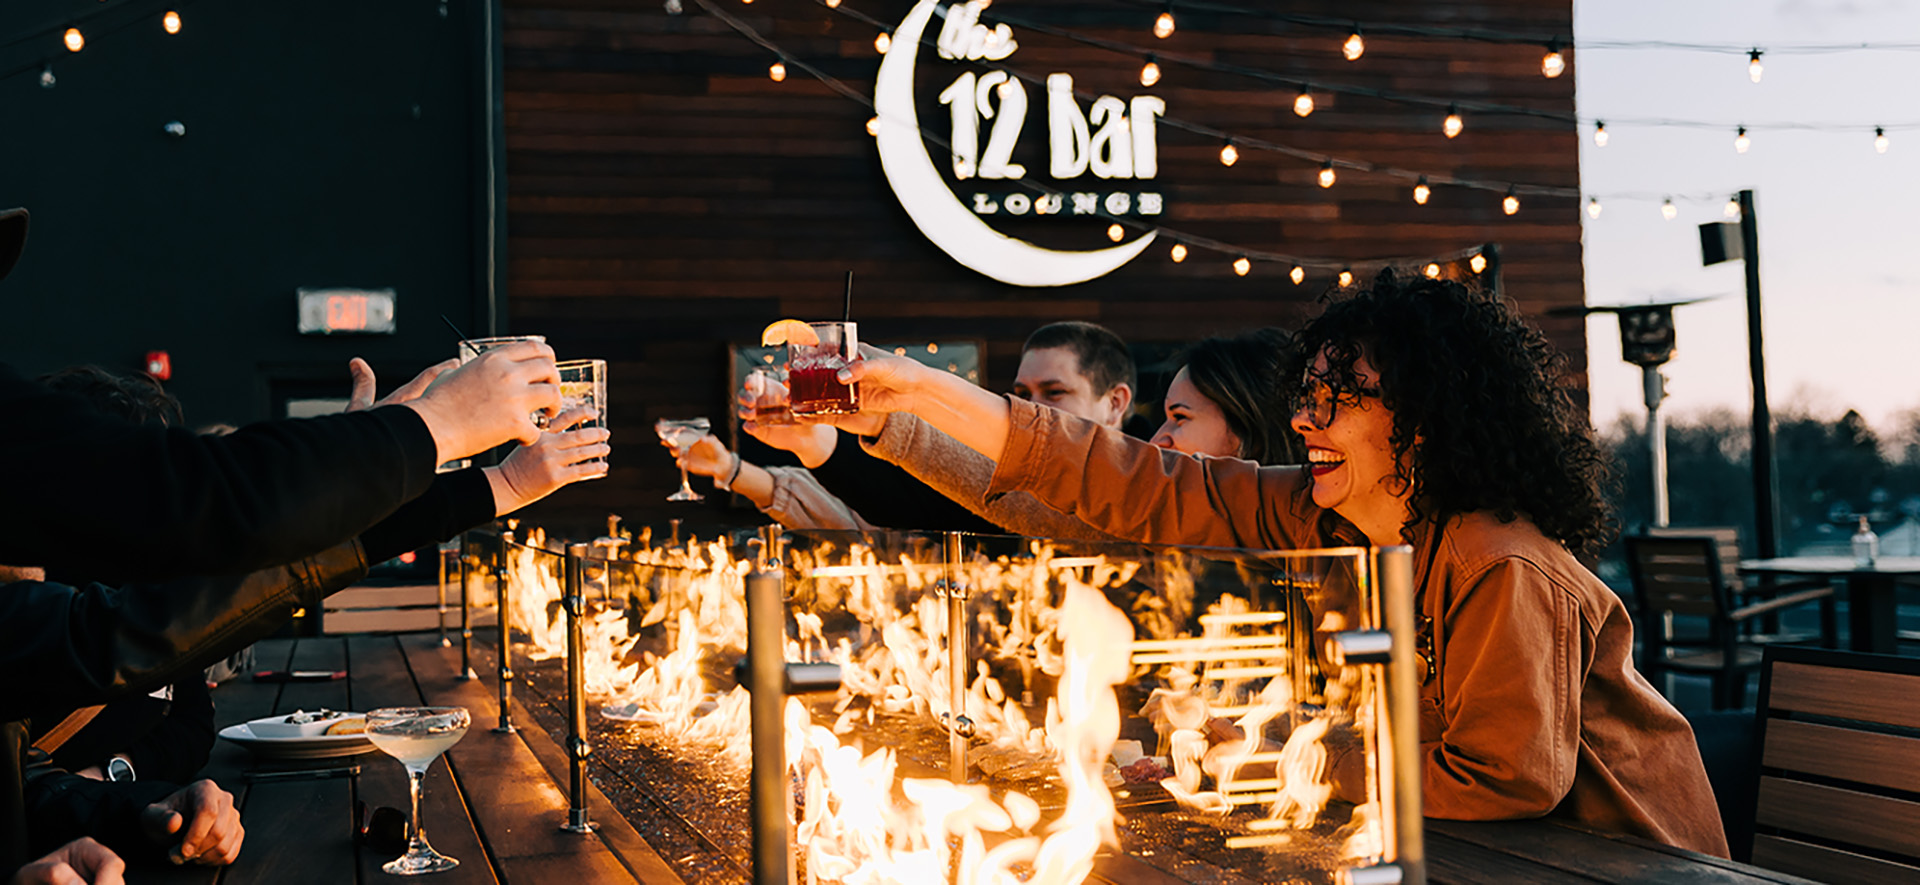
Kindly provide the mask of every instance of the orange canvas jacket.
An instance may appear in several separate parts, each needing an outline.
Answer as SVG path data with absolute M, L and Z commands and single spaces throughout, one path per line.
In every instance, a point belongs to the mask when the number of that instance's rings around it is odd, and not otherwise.
M 1726 858 L 1729 847 L 1690 725 L 1633 667 L 1632 624 L 1619 598 L 1566 550 L 1523 518 L 1505 522 L 1481 512 L 1448 519 L 1436 544 L 1428 531 L 1413 539 L 1421 613 L 1431 619 L 1437 674 L 1422 687 L 1420 717 L 1425 815 L 1443 819 L 1492 820 L 1553 816 Z M 1138 542 L 1287 549 L 1365 542 L 1349 523 L 1312 503 L 1305 474 L 1298 467 L 1266 467 L 1234 459 L 1198 459 L 1157 448 L 1050 408 L 1011 399 L 1011 432 L 987 497 L 1021 489 L 1103 531 Z

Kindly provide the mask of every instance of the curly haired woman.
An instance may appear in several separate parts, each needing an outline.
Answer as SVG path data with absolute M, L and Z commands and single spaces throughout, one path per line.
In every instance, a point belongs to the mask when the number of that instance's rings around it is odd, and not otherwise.
M 904 360 L 872 359 L 843 371 L 842 379 L 861 382 L 863 406 L 874 411 L 910 411 L 999 463 L 988 495 L 1022 489 L 1108 533 L 1141 542 L 1272 548 L 1352 544 L 1411 545 L 1424 632 L 1434 652 L 1422 691 L 1420 723 L 1426 815 L 1438 818 L 1488 820 L 1553 816 L 1724 857 L 1728 844 L 1689 724 L 1632 666 L 1632 626 L 1620 599 L 1574 558 L 1603 541 L 1611 526 L 1600 492 L 1607 470 L 1587 424 L 1557 382 L 1563 366 L 1539 333 L 1525 324 L 1510 305 L 1442 280 L 1398 281 L 1384 274 L 1371 290 L 1331 305 L 1299 334 L 1300 353 L 1311 358 L 1293 425 L 1307 444 L 1307 465 L 1275 468 L 1238 460 L 1186 458 L 1056 412 L 997 397 Z M 858 432 L 876 419 L 862 415 L 842 425 Z

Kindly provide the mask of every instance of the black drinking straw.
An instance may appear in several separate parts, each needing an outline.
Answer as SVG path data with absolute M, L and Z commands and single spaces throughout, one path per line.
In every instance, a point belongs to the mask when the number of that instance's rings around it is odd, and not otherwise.
M 843 316 L 843 322 L 851 322 L 851 291 L 853 280 L 854 272 L 850 269 L 847 273 L 845 289 Z
M 478 355 L 478 349 L 450 319 L 445 314 L 441 314 L 441 318 L 456 335 L 460 339 L 460 343 Z

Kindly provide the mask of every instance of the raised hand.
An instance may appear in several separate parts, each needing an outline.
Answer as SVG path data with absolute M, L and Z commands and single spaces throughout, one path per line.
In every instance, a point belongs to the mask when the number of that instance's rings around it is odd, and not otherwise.
M 430 366 L 410 381 L 387 396 L 376 401 L 377 383 L 374 371 L 366 361 L 358 356 L 349 361 L 349 370 L 352 381 L 352 391 L 346 411 L 353 412 L 381 406 L 402 404 L 419 398 L 439 376 L 459 366 L 458 359 L 450 359 Z
M 435 439 L 440 463 L 466 457 L 511 440 L 530 445 L 539 440 L 541 431 L 529 417 L 534 412 L 556 413 L 561 402 L 553 351 L 543 343 L 527 341 L 492 349 L 444 375 L 418 398 L 401 405 L 419 412 Z
M 683 449 L 663 440 L 662 444 L 675 452 L 676 465 L 691 473 L 708 477 L 723 478 L 733 470 L 735 457 L 716 436 L 706 435 Z
M 608 462 L 592 460 L 610 455 L 610 431 L 602 427 L 574 428 L 580 423 L 598 416 L 597 411 L 589 408 L 577 408 L 562 413 L 550 421 L 548 430 L 535 443 L 518 447 L 497 467 L 485 468 L 494 493 L 497 515 L 504 515 L 533 503 L 574 482 L 604 477 L 608 470 Z

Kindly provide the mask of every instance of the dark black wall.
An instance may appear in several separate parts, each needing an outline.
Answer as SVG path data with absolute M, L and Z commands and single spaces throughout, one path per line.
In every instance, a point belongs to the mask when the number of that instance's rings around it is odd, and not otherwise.
M 58 84 L 43 90 L 36 70 L 0 81 L 0 206 L 27 206 L 34 219 L 21 265 L 0 286 L 0 360 L 36 372 L 84 361 L 133 370 L 146 350 L 169 350 L 175 367 L 170 389 L 183 400 L 191 423 L 268 418 L 275 388 L 345 396 L 347 359 L 364 355 L 383 373 L 383 390 L 455 351 L 442 312 L 478 336 L 487 322 L 476 289 L 474 225 L 476 4 L 455 0 L 442 18 L 436 0 L 332 0 L 326 3 L 251 3 L 238 0 L 173 0 L 185 19 L 181 34 L 169 36 L 160 27 L 165 0 L 114 0 L 108 14 L 82 28 L 90 39 L 82 53 L 67 53 L 56 32 L 0 49 L 0 73 L 49 58 Z M 303 286 L 394 287 L 398 293 L 397 335 L 371 337 L 309 338 L 296 334 L 295 288 Z M 0 7 L 0 45 L 61 18 L 108 8 L 96 0 L 6 0 Z M 164 134 L 166 122 L 184 122 L 185 137 Z

